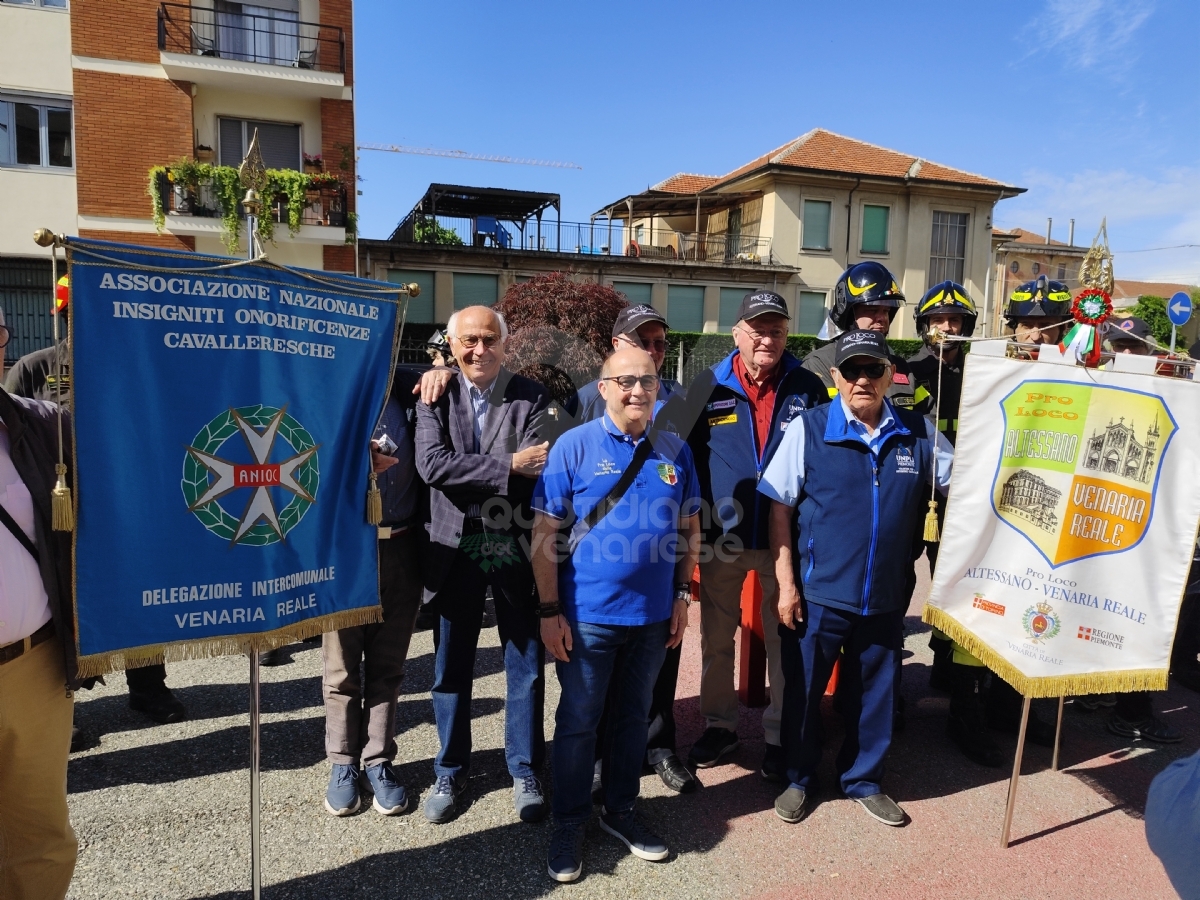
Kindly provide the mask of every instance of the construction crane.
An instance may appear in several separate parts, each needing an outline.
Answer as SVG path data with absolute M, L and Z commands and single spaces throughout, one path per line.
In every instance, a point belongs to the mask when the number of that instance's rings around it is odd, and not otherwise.
M 582 166 L 569 162 L 549 161 L 491 155 L 476 154 L 461 150 L 449 150 L 369 143 L 357 144 L 358 149 L 365 150 L 423 155 L 444 158 L 502 163 L 581 170 Z

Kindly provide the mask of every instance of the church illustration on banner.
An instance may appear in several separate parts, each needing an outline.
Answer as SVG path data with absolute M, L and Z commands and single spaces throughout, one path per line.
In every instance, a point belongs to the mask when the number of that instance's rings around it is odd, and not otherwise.
M 1160 437 L 1159 422 L 1157 416 L 1146 432 L 1145 442 L 1136 440 L 1134 427 L 1124 425 L 1124 417 L 1115 424 L 1111 421 L 1102 434 L 1096 433 L 1088 440 L 1084 468 L 1105 473 L 1118 474 L 1125 478 L 1147 484 L 1156 470 L 1154 465 L 1157 443 Z

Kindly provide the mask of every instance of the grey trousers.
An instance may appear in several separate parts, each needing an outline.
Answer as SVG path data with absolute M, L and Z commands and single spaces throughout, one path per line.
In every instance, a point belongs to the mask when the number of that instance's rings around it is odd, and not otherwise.
M 379 541 L 379 578 L 383 623 L 349 628 L 323 635 L 322 652 L 324 666 L 323 691 L 326 714 L 326 753 L 331 764 L 361 764 L 364 768 L 395 759 L 395 712 L 404 665 L 421 602 L 422 588 L 419 552 L 419 532 L 414 529 L 405 534 Z

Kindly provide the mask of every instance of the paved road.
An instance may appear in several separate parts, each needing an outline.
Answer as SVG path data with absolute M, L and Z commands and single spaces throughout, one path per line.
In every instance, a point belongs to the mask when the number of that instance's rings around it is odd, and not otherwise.
M 857 805 L 828 791 L 804 823 L 788 827 L 771 813 L 775 790 L 755 772 L 762 754 L 761 710 L 744 710 L 740 731 L 745 742 L 730 764 L 702 772 L 703 790 L 687 798 L 669 794 L 653 775 L 643 779 L 641 809 L 675 851 L 663 865 L 637 861 L 593 825 L 586 844 L 585 878 L 575 885 L 555 886 L 544 873 L 549 824 L 530 826 L 515 820 L 503 757 L 503 678 L 495 628 L 485 630 L 478 659 L 474 719 L 476 755 L 467 809 L 452 825 L 432 826 L 418 813 L 385 819 L 371 810 L 343 820 L 327 816 L 321 804 L 328 771 L 324 760 L 319 651 L 310 644 L 289 648 L 290 664 L 263 671 L 263 861 L 266 898 L 534 898 L 552 894 L 578 898 L 693 897 L 948 898 L 1171 898 L 1175 896 L 1145 841 L 1140 815 L 1150 779 L 1170 761 L 1200 746 L 1200 696 L 1176 688 L 1158 700 L 1158 707 L 1186 736 L 1183 744 L 1165 748 L 1125 742 L 1105 732 L 1102 715 L 1067 710 L 1061 772 L 1049 772 L 1049 750 L 1028 749 L 1009 851 L 998 846 L 1008 775 L 963 761 L 944 741 L 945 697 L 928 692 L 927 630 L 912 617 L 903 687 L 909 702 L 909 727 L 893 746 L 885 787 L 911 814 L 910 826 L 892 830 L 869 819 Z M 71 815 L 82 847 L 71 898 L 236 898 L 249 897 L 247 662 L 227 658 L 171 665 L 168 682 L 192 714 L 188 723 L 151 727 L 129 709 L 122 677 L 79 697 L 76 722 L 101 736 L 97 747 L 72 756 L 69 771 Z M 416 635 L 399 707 L 398 770 L 406 786 L 424 796 L 430 788 L 436 740 L 428 694 L 432 679 L 432 639 L 427 631 Z M 698 635 L 693 626 L 685 646 L 678 706 L 682 749 L 703 730 L 697 703 L 699 666 Z M 546 729 L 551 736 L 558 684 L 548 670 Z M 830 741 L 841 739 L 836 717 L 828 710 Z M 825 781 L 832 783 L 831 753 L 825 758 Z

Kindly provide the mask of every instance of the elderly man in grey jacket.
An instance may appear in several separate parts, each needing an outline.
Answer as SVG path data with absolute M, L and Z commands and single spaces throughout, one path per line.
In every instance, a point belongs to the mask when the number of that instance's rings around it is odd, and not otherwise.
M 547 456 L 548 444 L 538 437 L 538 425 L 550 399 L 541 385 L 503 369 L 506 326 L 502 316 L 486 306 L 463 308 L 451 316 L 446 330 L 459 370 L 436 401 L 417 406 L 416 466 L 430 490 L 430 542 L 425 567 L 425 598 L 439 615 L 435 630 L 435 678 L 432 693 L 440 748 L 434 762 L 436 782 L 423 808 L 429 822 L 446 823 L 455 816 L 457 799 L 465 788 L 470 764 L 471 738 L 470 710 L 474 664 L 487 587 L 492 588 L 507 680 L 505 739 L 506 762 L 514 783 L 514 805 L 522 821 L 537 822 L 545 815 L 545 802 L 537 773 L 543 761 L 544 650 L 540 640 L 529 561 L 522 546 L 530 523 L 528 503 Z

